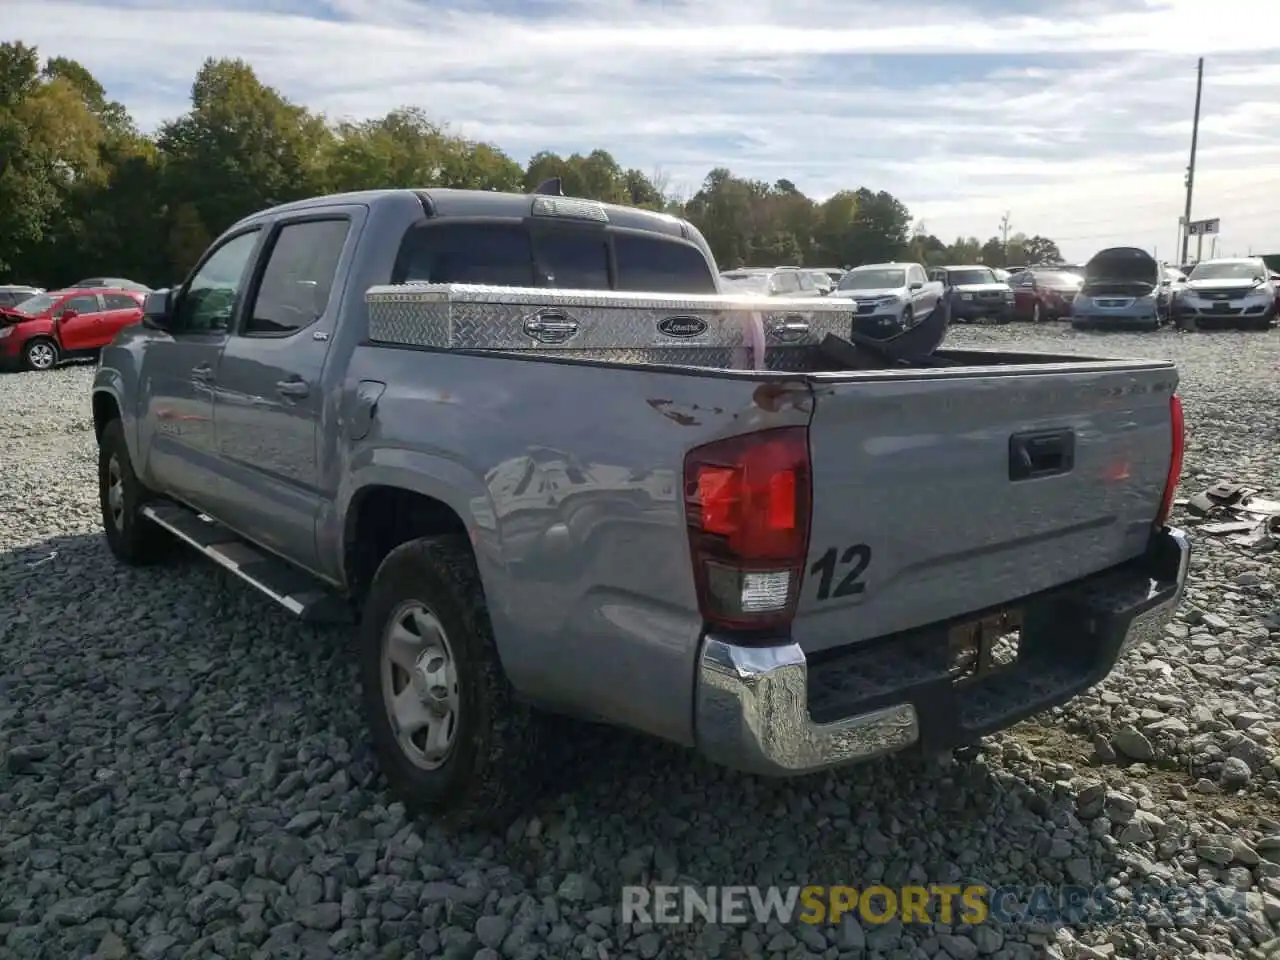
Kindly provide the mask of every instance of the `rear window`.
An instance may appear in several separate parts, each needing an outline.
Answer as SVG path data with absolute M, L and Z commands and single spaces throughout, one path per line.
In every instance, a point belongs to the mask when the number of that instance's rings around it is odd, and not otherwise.
M 552 286 L 564 289 L 611 290 L 607 236 L 612 236 L 617 266 L 616 290 L 637 292 L 716 293 L 715 279 L 700 251 L 690 245 L 653 236 L 618 232 L 610 235 L 592 231 L 540 231 L 533 242 L 527 229 L 516 224 L 448 223 L 412 229 L 403 242 L 392 279 L 393 283 L 416 282 L 481 284 L 499 286 Z M 536 241 L 537 261 L 535 270 L 534 245 Z
M 688 244 L 644 235 L 619 233 L 613 236 L 617 263 L 617 290 L 639 292 L 647 291 L 696 294 L 713 294 L 717 292 L 715 280 L 703 254 L 696 248 Z
M 534 278 L 532 254 L 527 231 L 521 227 L 490 224 L 451 224 L 412 230 L 405 238 L 392 279 L 394 283 L 412 282 L 482 284 L 505 286 L 534 286 Z
M 602 233 L 593 231 L 589 233 L 555 231 L 538 235 L 536 244 L 539 266 L 545 273 L 545 285 L 563 289 L 610 290 L 608 258 L 608 250 Z

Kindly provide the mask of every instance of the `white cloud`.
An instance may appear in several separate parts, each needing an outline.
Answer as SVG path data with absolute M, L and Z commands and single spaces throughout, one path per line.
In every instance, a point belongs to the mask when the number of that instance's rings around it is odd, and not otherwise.
M 1014 229 L 1054 237 L 1072 259 L 1114 242 L 1172 251 L 1189 144 L 1196 55 L 1207 57 L 1194 215 L 1222 217 L 1222 250 L 1280 249 L 1280 72 L 1273 0 L 1131 0 L 1101 4 L 1045 3 L 1043 15 L 1001 14 L 994 0 L 840 3 L 835 0 L 701 0 L 685 3 L 648 0 L 573 0 L 547 5 L 507 0 L 508 6 L 460 9 L 402 0 L 4 0 L 6 34 L 85 63 L 147 128 L 184 110 L 191 77 L 206 56 L 242 56 L 286 96 L 335 116 L 373 116 L 403 104 L 418 104 L 462 133 L 496 142 L 522 161 L 537 150 L 609 149 L 623 165 L 661 169 L 690 191 L 713 165 L 770 181 L 784 176 L 815 197 L 860 184 L 894 193 L 939 236 L 992 235 L 1007 209 Z

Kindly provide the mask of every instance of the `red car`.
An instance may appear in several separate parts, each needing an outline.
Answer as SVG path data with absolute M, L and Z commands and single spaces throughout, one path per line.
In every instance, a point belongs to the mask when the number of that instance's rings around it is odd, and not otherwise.
M 1010 278 L 1009 283 L 1014 292 L 1014 317 L 1018 319 L 1028 319 L 1034 322 L 1071 316 L 1073 302 L 1083 283 L 1082 277 L 1074 272 L 1051 268 L 1029 268 L 1019 272 Z
M 92 355 L 111 342 L 121 329 L 142 319 L 145 293 L 127 290 L 94 288 L 62 290 L 39 294 L 15 306 L 0 309 L 0 368 L 51 369 L 61 360 L 77 356 Z

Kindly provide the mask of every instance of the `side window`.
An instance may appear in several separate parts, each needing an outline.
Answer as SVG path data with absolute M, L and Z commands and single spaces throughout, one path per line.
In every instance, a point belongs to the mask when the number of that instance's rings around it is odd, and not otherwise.
M 456 283 L 527 287 L 534 286 L 532 251 L 527 231 L 523 227 L 492 224 L 447 223 L 410 229 L 403 240 L 392 279 L 392 283 Z
M 80 295 L 66 299 L 58 310 L 58 315 L 70 309 L 78 314 L 91 314 L 100 312 L 101 308 L 97 297 L 92 295 Z
M 175 330 L 180 333 L 197 332 L 201 333 L 226 330 L 229 326 L 237 297 L 243 286 L 246 269 L 258 239 L 258 230 L 253 230 L 231 238 L 210 256 L 191 279 L 179 300 L 175 318 Z
M 697 248 L 681 242 L 636 234 L 617 233 L 613 236 L 617 270 L 617 289 L 621 291 L 702 294 L 713 294 L 717 292 L 716 281 L 704 256 Z
M 781 294 L 788 294 L 798 292 L 798 283 L 794 273 L 790 272 L 781 272 L 774 275 L 774 287 L 777 292 Z
M 17 302 L 17 294 L 7 291 L 0 291 L 0 307 L 14 306 Z
M 323 315 L 328 303 L 337 268 L 351 224 L 346 218 L 285 223 L 277 233 L 256 291 L 244 330 L 244 335 L 287 334 L 306 327 Z
M 602 232 L 551 231 L 535 236 L 534 244 L 539 266 L 544 272 L 544 285 L 563 289 L 610 290 L 607 246 Z
M 816 292 L 817 287 L 812 277 L 806 273 L 797 273 L 796 278 L 800 292 Z
M 909 282 L 914 283 L 922 283 L 926 282 L 926 278 L 923 269 L 917 266 L 910 268 L 909 275 Z
M 107 310 L 116 310 L 139 309 L 139 304 L 132 298 L 123 294 L 108 293 L 103 295 Z

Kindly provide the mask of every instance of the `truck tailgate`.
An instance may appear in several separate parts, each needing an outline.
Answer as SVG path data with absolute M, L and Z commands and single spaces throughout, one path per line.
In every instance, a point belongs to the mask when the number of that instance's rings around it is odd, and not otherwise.
M 814 406 L 810 425 L 813 501 L 806 571 L 792 637 L 806 651 L 821 650 L 982 611 L 1112 566 L 1143 553 L 1162 499 L 1172 452 L 1170 399 L 1178 383 L 1176 367 L 1163 361 L 1070 362 L 992 371 L 970 369 L 870 375 L 812 375 Z

